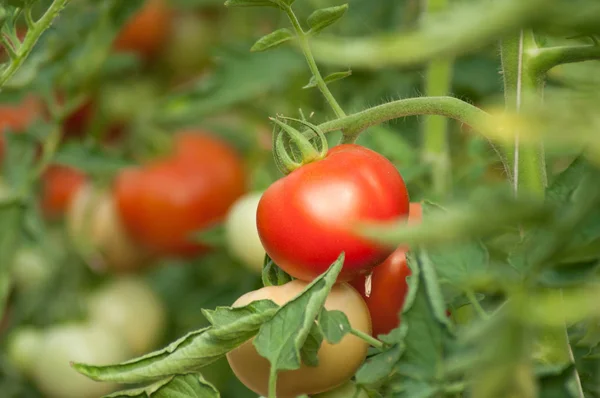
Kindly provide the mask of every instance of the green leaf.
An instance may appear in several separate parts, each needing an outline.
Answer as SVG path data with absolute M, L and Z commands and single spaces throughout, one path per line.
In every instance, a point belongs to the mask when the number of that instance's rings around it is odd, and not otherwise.
M 437 370 L 445 359 L 448 345 L 453 337 L 451 330 L 452 326 L 445 313 L 446 309 L 444 301 L 433 264 L 426 254 L 422 252 L 408 254 L 408 261 L 412 274 L 407 279 L 409 286 L 409 290 L 404 307 L 400 329 L 400 334 L 404 336 L 403 341 L 406 348 L 397 366 L 399 373 L 417 374 L 430 378 L 434 378 Z
M 317 33 L 339 20 L 346 12 L 348 9 L 348 4 L 344 4 L 340 6 L 336 6 L 320 9 L 315 11 L 309 16 L 307 21 L 310 27 L 310 33 Z
M 348 71 L 340 72 L 336 72 L 331 74 L 327 76 L 323 79 L 325 83 L 330 83 L 335 81 L 340 80 L 351 75 L 353 71 L 349 70 Z M 310 79 L 308 84 L 302 87 L 304 89 L 312 88 L 317 87 L 317 84 L 316 80 L 314 76 L 313 75 Z
M 251 303 L 246 306 L 228 310 L 223 308 L 209 313 L 207 318 L 224 323 L 192 332 L 170 344 L 163 349 L 123 363 L 114 365 L 96 366 L 77 363 L 72 365 L 76 370 L 94 380 L 103 381 L 113 381 L 121 383 L 135 383 L 159 379 L 175 374 L 181 374 L 195 371 L 201 367 L 211 364 L 255 335 L 263 323 L 271 319 L 277 313 L 267 303 L 261 301 L 257 303 Z M 233 319 L 233 314 L 238 315 L 237 319 Z M 263 312 L 258 311 L 265 308 Z
M 536 369 L 536 374 L 538 378 L 539 392 L 538 398 L 575 398 L 579 397 L 577 390 L 573 388 L 572 384 L 574 367 L 571 363 L 566 365 L 552 366 L 544 366 Z
M 274 7 L 278 7 L 275 1 L 265 0 L 226 0 L 224 4 L 227 7 L 257 7 L 261 6 Z
M 477 277 L 484 274 L 488 270 L 489 262 L 489 255 L 484 245 L 478 241 L 470 241 L 449 245 L 444 245 L 427 251 L 427 256 L 432 263 L 439 278 L 440 284 L 448 284 L 454 286 L 459 286 L 469 279 Z M 424 218 L 428 215 L 432 207 L 443 211 L 441 207 L 428 204 L 424 204 L 423 207 Z
M 220 394 L 216 388 L 205 380 L 202 376 L 198 374 L 191 373 L 182 375 L 175 375 L 146 387 L 132 389 L 121 391 L 105 396 L 104 398 L 196 398 L 220 398 Z
M 260 301 L 255 301 L 248 305 L 241 307 L 218 307 L 214 310 L 202 309 L 202 313 L 213 327 L 226 327 L 236 331 L 240 330 L 236 323 L 242 323 L 241 328 L 244 325 L 254 325 L 256 322 L 251 321 L 255 316 L 259 319 L 264 319 L 270 315 L 268 314 L 274 315 L 279 306 L 270 300 L 258 300 Z
M 340 342 L 347 333 L 349 333 L 352 328 L 347 317 L 343 312 L 336 310 L 330 311 L 323 309 L 319 315 L 318 324 L 326 340 L 332 344 L 336 344 Z
M 331 289 L 335 282 L 344 262 L 344 254 L 342 253 L 326 272 L 309 284 L 301 294 L 281 307 L 273 317 L 262 325 L 253 343 L 260 355 L 268 359 L 271 364 L 271 371 L 276 372 L 280 370 L 294 370 L 301 367 L 301 358 L 300 351 L 313 327 L 315 321 L 320 312 Z
M 292 277 L 284 271 L 273 262 L 268 255 L 265 255 L 265 259 L 262 272 L 262 281 L 264 286 L 280 286 L 291 281 Z
M 309 333 L 300 351 L 301 355 L 302 363 L 308 366 L 318 366 L 319 362 L 318 357 L 318 352 L 320 348 L 321 344 L 323 340 L 323 335 L 320 330 L 317 324 L 313 324 Z
M 385 350 L 367 359 L 365 363 L 359 369 L 356 374 L 356 380 L 358 384 L 364 384 L 366 385 L 380 382 L 388 378 L 392 372 L 394 367 L 400 358 L 404 350 L 404 344 L 396 344 Z
M 280 45 L 294 38 L 294 34 L 288 29 L 282 28 L 262 37 L 251 47 L 250 52 L 262 52 Z
M 512 226 L 542 223 L 552 217 L 551 206 L 535 198 L 515 198 L 513 194 L 503 190 L 490 190 L 460 205 L 456 205 L 443 212 L 432 212 L 425 222 L 415 225 L 407 225 L 404 220 L 394 223 L 386 223 L 382 225 L 370 224 L 363 227 L 362 234 L 366 237 L 392 247 L 403 245 L 414 247 L 421 245 L 431 248 L 437 245 L 467 241 L 484 238 L 505 230 Z

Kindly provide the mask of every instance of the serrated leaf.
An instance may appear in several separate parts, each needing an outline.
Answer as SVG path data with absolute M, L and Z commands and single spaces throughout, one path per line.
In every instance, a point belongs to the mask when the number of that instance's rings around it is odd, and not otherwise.
M 253 343 L 260 355 L 268 359 L 271 364 L 271 369 L 276 371 L 300 369 L 301 363 L 301 356 L 300 351 L 313 327 L 314 322 L 322 309 L 326 299 L 342 268 L 344 260 L 343 252 L 326 272 L 321 275 L 306 287 L 303 292 L 280 308 L 273 317 L 262 325 Z
M 275 1 L 265 0 L 226 0 L 224 4 L 227 7 L 258 7 L 262 6 L 271 7 L 278 7 Z
M 282 28 L 262 37 L 254 43 L 250 50 L 252 52 L 262 52 L 280 45 L 294 38 L 293 33 L 288 29 Z
M 263 320 L 267 317 L 274 315 L 279 306 L 270 300 L 260 300 L 253 302 L 249 305 L 241 307 L 218 307 L 214 310 L 203 309 L 202 313 L 212 326 L 221 328 L 226 327 L 235 330 L 243 330 L 244 324 L 253 325 L 256 323 L 251 319 L 256 318 Z M 243 323 L 240 325 L 235 325 L 239 323 Z
M 330 311 L 323 309 L 319 315 L 318 324 L 326 340 L 332 344 L 336 344 L 340 342 L 346 334 L 350 332 L 351 326 L 347 317 L 343 312 L 336 310 Z
M 197 398 L 220 398 L 220 394 L 216 388 L 204 379 L 201 375 L 190 373 L 191 374 L 178 375 L 172 376 L 166 379 L 145 387 L 121 391 L 107 395 L 103 398 Z
M 317 33 L 334 23 L 342 17 L 346 12 L 348 8 L 348 3 L 340 6 L 336 6 L 320 9 L 315 11 L 309 16 L 307 21 L 310 27 L 310 33 Z
M 222 325 L 209 327 L 192 332 L 170 344 L 163 349 L 120 364 L 101 366 L 96 366 L 78 363 L 72 365 L 76 370 L 94 380 L 103 381 L 115 381 L 121 383 L 135 383 L 159 379 L 175 374 L 182 374 L 194 371 L 201 367 L 211 364 L 254 336 L 258 331 L 262 324 L 273 317 L 275 311 L 268 309 L 263 312 L 258 312 L 258 308 L 264 308 L 270 306 L 262 301 L 258 304 L 252 303 L 231 312 L 239 316 L 238 320 L 232 321 L 231 314 L 223 315 L 226 311 L 222 309 L 217 315 L 211 314 L 213 320 L 218 319 L 227 321 Z
M 330 83 L 335 81 L 340 80 L 351 75 L 353 71 L 349 70 L 348 71 L 340 72 L 335 72 L 327 76 L 323 79 L 325 83 Z M 317 87 L 317 83 L 315 78 L 313 75 L 310 79 L 308 84 L 302 87 L 304 89 L 312 88 Z
M 412 274 L 407 279 L 409 286 L 409 290 L 402 315 L 402 321 L 400 329 L 404 336 L 403 343 L 407 346 L 398 366 L 415 368 L 429 377 L 434 377 L 438 365 L 444 360 L 447 344 L 452 339 L 451 324 L 446 315 L 445 303 L 437 280 L 437 276 L 431 260 L 422 252 L 408 254 L 408 261 Z

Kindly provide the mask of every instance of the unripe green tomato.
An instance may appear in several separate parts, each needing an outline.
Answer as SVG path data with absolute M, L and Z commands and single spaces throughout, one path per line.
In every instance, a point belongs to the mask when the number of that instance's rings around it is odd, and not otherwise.
M 32 328 L 24 328 L 15 330 L 9 337 L 8 340 L 7 353 L 10 360 L 17 369 L 24 374 L 30 376 L 34 361 L 37 357 L 37 352 L 43 337 L 41 332 Z
M 265 255 L 265 251 L 260 240 L 258 233 L 256 221 L 256 214 L 259 201 L 263 192 L 253 192 L 243 196 L 233 204 L 228 213 L 225 223 L 227 243 L 230 253 L 234 256 L 239 259 L 251 269 L 261 273 Z
M 361 389 L 353 382 L 349 381 L 343 385 L 334 389 L 318 394 L 311 396 L 314 398 L 370 398 L 365 390 Z
M 368 345 L 365 341 L 353 335 L 348 334 L 337 344 L 322 343 L 318 353 L 319 366 L 314 367 L 303 365 L 297 370 L 279 372 L 277 382 L 277 398 L 293 398 L 303 394 L 316 394 L 332 389 L 349 381 L 366 358 Z M 270 364 L 267 359 L 259 355 L 251 339 L 227 354 L 227 359 L 234 373 L 245 386 L 256 393 L 267 397 Z M 348 284 L 342 283 L 333 287 L 324 305 L 328 310 L 338 310 L 344 312 L 353 328 L 367 334 L 371 334 L 371 321 L 368 308 L 359 293 Z M 269 299 L 280 305 L 287 303 L 301 293 L 309 283 L 297 280 L 279 286 L 270 286 L 245 294 L 234 303 L 232 307 L 240 307 L 258 300 Z
M 88 305 L 90 322 L 111 330 L 125 341 L 129 349 L 133 354 L 138 355 L 148 352 L 154 348 L 162 336 L 165 328 L 166 318 L 166 308 L 158 296 L 142 279 L 132 276 L 126 276 L 113 280 L 92 294 L 89 298 Z
M 47 398 L 96 398 L 114 391 L 118 385 L 112 383 L 96 382 L 80 374 L 70 366 L 70 362 L 80 362 L 101 365 L 113 364 L 124 361 L 132 357 L 123 342 L 113 331 L 92 325 L 82 324 L 72 324 L 68 325 L 59 325 L 46 330 L 41 338 L 32 367 L 32 378 L 39 389 Z

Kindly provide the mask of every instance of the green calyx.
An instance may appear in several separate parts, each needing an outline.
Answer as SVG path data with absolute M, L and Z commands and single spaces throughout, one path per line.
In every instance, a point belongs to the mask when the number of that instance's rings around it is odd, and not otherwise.
M 323 159 L 327 155 L 328 149 L 327 141 L 323 132 L 315 125 L 304 120 L 297 119 L 286 117 L 280 117 L 276 118 L 270 118 L 279 128 L 275 130 L 273 138 L 274 155 L 276 163 L 279 169 L 286 175 L 306 164 Z M 303 125 L 315 133 L 315 137 L 309 138 L 293 127 L 280 119 L 297 122 Z

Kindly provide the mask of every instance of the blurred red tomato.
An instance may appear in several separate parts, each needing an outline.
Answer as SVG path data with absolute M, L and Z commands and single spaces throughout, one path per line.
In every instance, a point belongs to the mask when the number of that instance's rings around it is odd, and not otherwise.
M 49 218 L 56 218 L 61 216 L 65 213 L 78 190 L 83 186 L 86 180 L 85 174 L 78 170 L 69 166 L 55 165 L 50 165 L 42 176 L 41 208 L 45 216 Z
M 146 2 L 140 10 L 128 20 L 116 39 L 114 46 L 117 51 L 126 52 L 134 52 L 145 57 L 151 57 L 161 50 L 169 35 L 170 28 L 171 14 L 170 10 L 165 0 L 146 0 Z
M 396 249 L 383 263 L 373 269 L 371 277 L 370 290 L 369 294 L 366 293 L 367 276 L 362 276 L 350 282 L 365 299 L 371 315 L 374 336 L 388 333 L 400 324 L 400 312 L 403 307 L 408 288 L 406 279 L 411 273 L 407 263 L 406 256 L 407 248 L 401 246 Z M 422 208 L 420 203 L 410 203 L 408 221 L 410 223 L 420 222 L 422 218 Z
M 28 126 L 37 118 L 43 114 L 43 110 L 41 101 L 33 95 L 27 95 L 21 102 L 8 104 L 0 104 L 0 162 L 4 152 L 4 140 L 3 135 L 8 131 L 19 133 L 27 129 Z
M 115 184 L 115 193 L 119 212 L 126 228 L 132 237 L 148 249 L 158 254 L 168 255 L 191 256 L 199 254 L 209 248 L 192 241 L 192 234 L 224 219 L 230 207 L 245 191 L 245 180 L 243 164 L 237 153 L 224 142 L 211 136 L 190 131 L 185 131 L 176 136 L 173 152 L 169 157 L 155 161 L 142 167 L 126 169 L 117 177 Z

